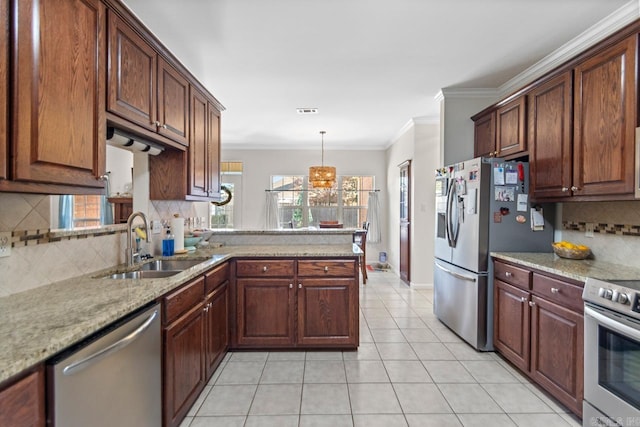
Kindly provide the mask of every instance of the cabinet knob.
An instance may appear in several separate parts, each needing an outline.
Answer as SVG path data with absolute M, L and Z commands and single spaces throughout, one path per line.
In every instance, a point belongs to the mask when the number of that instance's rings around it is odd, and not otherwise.
M 556 294 L 560 293 L 560 289 L 552 287 L 551 290 L 552 293 L 555 294 Z
M 159 121 L 155 121 L 155 123 L 154 123 L 156 127 L 160 127 L 161 125 Z
M 326 267 L 325 265 L 324 270 L 325 273 L 329 271 L 329 267 L 327 265 Z
M 268 270 L 268 266 L 263 266 L 263 272 L 267 272 Z
M 563 192 L 568 192 L 569 190 L 569 188 L 567 187 L 562 187 L 561 190 Z
M 500 151 L 494 151 L 493 155 L 496 156 L 498 156 L 499 152 Z
M 530 307 L 531 307 L 535 306 L 535 302 L 531 301 L 528 302 L 530 303 L 528 303 Z
M 524 303 L 528 300 L 524 297 L 521 297 L 521 302 Z
M 293 285 L 291 282 L 289 285 L 290 290 L 291 289 L 293 289 Z
M 505 271 L 505 276 L 508 277 L 512 277 L 513 275 L 511 272 L 507 271 L 506 273 Z
M 575 192 L 576 191 L 580 190 L 580 188 L 575 186 L 572 186 L 571 189 L 571 191 Z
M 165 124 L 163 124 L 162 127 L 163 129 L 167 129 L 167 125 Z
M 302 289 L 302 285 L 300 282 L 298 285 L 298 289 Z

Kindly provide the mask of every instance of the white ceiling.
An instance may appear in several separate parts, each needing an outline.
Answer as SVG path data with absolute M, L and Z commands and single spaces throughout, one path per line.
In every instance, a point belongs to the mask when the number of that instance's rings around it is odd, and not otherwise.
M 553 51 L 626 4 L 628 0 L 205 0 L 125 0 L 126 4 L 226 107 L 222 117 L 222 149 L 265 148 L 319 148 L 321 130 L 326 130 L 325 145 L 326 149 L 383 149 L 411 118 L 439 118 L 439 103 L 433 98 L 443 88 L 497 88 Z M 311 117 L 296 114 L 297 107 L 317 107 L 320 113 Z

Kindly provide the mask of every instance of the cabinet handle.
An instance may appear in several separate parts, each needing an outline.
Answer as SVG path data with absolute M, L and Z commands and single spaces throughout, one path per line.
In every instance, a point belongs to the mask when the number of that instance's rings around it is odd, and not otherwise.
M 508 277 L 512 277 L 513 275 L 511 272 L 507 271 L 506 273 L 505 271 L 505 276 Z
M 327 265 L 326 267 L 325 265 L 324 270 L 325 273 L 329 271 L 329 267 Z
M 300 282 L 298 285 L 298 289 L 302 289 L 302 285 Z
M 528 302 L 530 303 L 528 303 L 530 307 L 531 307 L 535 306 L 535 302 L 531 301 Z
M 575 186 L 572 186 L 571 189 L 571 191 L 575 192 L 576 191 L 580 190 L 580 188 Z
M 552 287 L 551 290 L 552 293 L 555 294 L 556 294 L 560 293 L 560 289 Z
M 267 272 L 268 270 L 268 266 L 263 266 L 263 272 Z
M 568 192 L 569 190 L 569 188 L 567 187 L 562 187 L 561 191 L 564 192 Z

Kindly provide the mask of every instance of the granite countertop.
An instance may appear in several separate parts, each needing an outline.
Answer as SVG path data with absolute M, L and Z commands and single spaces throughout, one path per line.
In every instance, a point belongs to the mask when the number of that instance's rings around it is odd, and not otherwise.
M 149 303 L 214 266 L 234 257 L 335 257 L 359 256 L 362 252 L 355 244 L 337 245 L 267 245 L 253 246 L 249 245 L 199 249 L 193 253 L 165 258 L 178 259 L 200 259 L 204 262 L 167 278 L 134 280 L 130 279 L 109 279 L 103 277 L 112 273 L 125 271 L 124 266 L 103 270 L 0 298 L 0 383 L 28 368 L 41 362 L 124 316 Z
M 640 268 L 611 263 L 592 259 L 578 260 L 574 260 L 561 258 L 553 253 L 538 253 L 492 252 L 490 255 L 495 258 L 500 259 L 571 279 L 583 282 L 589 277 L 606 280 L 635 280 L 640 279 Z

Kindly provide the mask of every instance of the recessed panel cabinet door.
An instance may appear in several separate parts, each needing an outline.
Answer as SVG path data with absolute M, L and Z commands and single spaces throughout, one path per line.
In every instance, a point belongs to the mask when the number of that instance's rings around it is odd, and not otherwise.
M 215 196 L 220 193 L 220 150 L 220 128 L 221 114 L 209 101 L 208 108 L 208 160 L 207 169 L 209 186 L 208 190 L 211 197 Z
M 209 153 L 208 146 L 208 104 L 207 100 L 202 94 L 197 91 L 192 89 L 191 94 L 191 131 L 189 149 L 189 182 L 188 186 L 189 194 L 193 196 L 202 196 L 206 198 L 209 186 L 207 169 Z
M 530 349 L 529 337 L 530 325 L 529 293 L 496 279 L 494 285 L 494 347 L 515 365 L 524 371 L 529 371 Z
M 148 130 L 156 132 L 157 110 L 156 103 L 157 99 L 156 90 L 157 54 L 153 48 L 128 25 L 113 13 L 109 13 L 109 61 L 108 110 Z
M 636 77 L 637 35 L 634 34 L 576 66 L 574 78 L 574 146 L 573 153 L 574 161 L 572 195 L 600 195 L 634 193 L 634 160 L 637 99 Z
M 568 197 L 572 194 L 569 191 L 572 184 L 572 142 L 571 138 L 572 120 L 572 80 L 570 70 L 533 89 L 528 95 L 529 108 L 528 113 L 531 192 L 534 198 L 557 197 Z
M 104 24 L 106 17 L 105 6 L 98 0 L 22 0 L 14 2 L 16 51 L 13 65 L 15 78 L 13 124 L 13 180 L 65 184 L 101 188 L 104 184 L 96 179 L 104 171 L 105 157 L 105 133 L 104 90 L 105 51 Z
M 496 149 L 496 112 L 494 111 L 479 118 L 474 121 L 474 156 L 477 157 L 487 156 L 492 157 L 497 154 Z
M 188 145 L 189 113 L 189 82 L 171 66 L 162 59 L 158 58 L 158 133 L 184 145 Z

